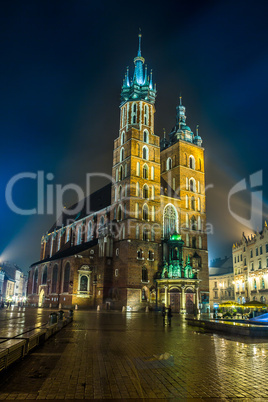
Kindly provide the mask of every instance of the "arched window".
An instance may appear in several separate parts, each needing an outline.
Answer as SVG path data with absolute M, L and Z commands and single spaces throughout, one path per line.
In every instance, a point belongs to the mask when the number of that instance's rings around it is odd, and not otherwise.
M 191 209 L 194 210 L 195 210 L 195 198 L 193 197 L 191 197 Z
M 177 212 L 174 206 L 170 204 L 169 204 L 165 207 L 163 216 L 164 230 L 164 238 L 168 238 L 176 231 L 178 231 L 178 219 Z
M 139 182 L 137 182 L 136 185 L 136 196 L 139 197 L 140 191 Z
M 92 223 L 91 220 L 88 224 L 87 237 L 87 241 L 90 241 L 92 236 Z
M 77 245 L 81 244 L 81 239 L 82 229 L 81 224 L 78 228 L 77 233 Z
M 199 248 L 202 249 L 202 238 L 203 237 L 199 236 Z
M 86 275 L 82 275 L 80 278 L 80 291 L 83 292 L 87 292 L 88 290 L 88 277 Z
M 63 288 L 63 292 L 65 293 L 69 292 L 70 275 L 70 264 L 68 263 L 66 263 L 64 270 L 64 275 Z
M 145 105 L 144 110 L 144 124 L 147 125 L 148 125 L 149 119 L 148 111 L 148 107 L 149 106 Z
M 43 267 L 42 278 L 42 284 L 46 284 L 47 282 L 47 266 L 45 265 L 44 269 Z
M 125 142 L 125 132 L 123 131 L 121 135 L 121 144 L 122 146 Z
M 197 223 L 197 228 L 200 232 L 202 229 L 202 227 L 201 218 L 202 217 L 198 216 Z
M 143 266 L 142 271 L 142 281 L 144 282 L 148 282 L 148 271 L 145 266 L 144 268 Z
M 151 169 L 151 180 L 154 180 L 154 166 L 152 166 Z
M 135 218 L 138 219 L 139 219 L 139 205 L 137 202 L 135 205 Z
M 156 187 L 152 186 L 151 199 L 154 200 L 155 198 L 155 188 Z
M 151 219 L 153 221 L 155 221 L 155 206 L 152 206 L 152 210 Z
M 146 183 L 143 187 L 143 198 L 148 199 L 149 197 L 149 189 L 147 184 Z
M 121 148 L 120 153 L 120 161 L 121 163 L 124 159 L 125 158 L 124 153 L 124 148 Z
M 36 294 L 37 293 L 38 277 L 38 268 L 35 268 L 34 274 L 33 277 L 33 294 Z
M 148 147 L 146 146 L 144 146 L 142 151 L 143 159 L 148 160 L 149 158 L 149 154 Z
M 142 249 L 138 249 L 137 252 L 137 258 L 139 259 L 143 259 L 143 253 Z
M 140 176 L 140 164 L 141 163 L 137 162 L 136 167 L 136 175 L 139 176 Z
M 122 209 L 121 205 L 119 205 L 117 215 L 117 220 L 120 221 L 122 220 Z
M 103 227 L 104 225 L 104 216 L 101 216 L 100 221 L 100 226 Z
M 136 225 L 136 238 L 138 241 L 139 237 L 139 225 Z
M 114 190 L 114 197 L 116 203 L 117 201 L 117 187 L 115 187 Z
M 143 140 L 146 144 L 147 143 L 149 142 L 149 138 L 148 131 L 146 130 L 144 130 L 143 135 Z
M 118 180 L 118 169 L 117 167 L 116 172 L 115 179 L 117 183 Z
M 196 218 L 193 216 L 192 215 L 191 222 L 191 230 L 195 230 L 193 231 L 197 230 L 196 223 Z
M 186 217 L 186 228 L 189 228 L 189 216 L 187 212 Z
M 198 211 L 201 211 L 201 202 L 199 197 L 198 200 Z
M 189 158 L 189 166 L 191 169 L 195 169 L 195 158 L 191 155 Z
M 186 195 L 185 198 L 185 208 L 189 209 L 188 208 L 189 204 L 188 198 L 188 195 Z
M 190 191 L 195 192 L 196 192 L 196 186 L 195 181 L 192 177 L 189 182 L 189 187 Z
M 147 204 L 144 204 L 143 209 L 143 218 L 144 220 L 148 220 L 149 219 L 149 215 L 148 206 Z
M 119 181 L 123 180 L 123 169 L 122 164 L 119 169 Z
M 122 188 L 123 187 L 119 186 L 118 195 L 118 200 L 121 200 L 122 198 Z
M 148 241 L 149 239 L 149 229 L 145 226 L 147 225 L 144 225 L 143 230 L 143 241 Z
M 170 170 L 172 167 L 172 159 L 169 157 L 166 162 L 166 170 Z
M 151 232 L 151 241 L 155 241 L 155 232 L 154 227 L 152 227 Z
M 56 293 L 57 292 L 57 288 L 58 272 L 58 266 L 56 263 L 53 268 L 52 275 L 52 293 Z
M 133 103 L 132 106 L 132 117 L 131 115 L 132 119 L 132 124 L 136 124 L 137 120 L 136 113 L 137 115 L 137 107 L 136 103 Z
M 143 167 L 143 177 L 144 179 L 148 179 L 148 167 L 146 163 Z

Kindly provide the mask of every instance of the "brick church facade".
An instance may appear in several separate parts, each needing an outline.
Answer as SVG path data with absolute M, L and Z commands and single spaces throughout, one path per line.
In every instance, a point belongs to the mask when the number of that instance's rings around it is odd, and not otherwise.
M 146 308 L 159 308 L 162 304 L 171 305 L 174 312 L 191 313 L 197 310 L 205 311 L 209 305 L 208 257 L 207 250 L 204 154 L 201 137 L 187 126 L 185 111 L 181 98 L 177 108 L 176 123 L 168 137 L 161 139 L 154 131 L 154 120 L 156 91 L 152 78 L 152 73 L 148 74 L 141 52 L 140 37 L 138 55 L 134 59 L 134 75 L 131 81 L 128 69 L 124 80 L 121 93 L 119 137 L 114 140 L 112 176 L 111 183 L 82 201 L 79 215 L 63 214 L 60 219 L 42 239 L 40 261 L 31 265 L 28 283 L 28 302 L 33 305 L 59 307 L 100 308 L 123 309 L 138 311 Z

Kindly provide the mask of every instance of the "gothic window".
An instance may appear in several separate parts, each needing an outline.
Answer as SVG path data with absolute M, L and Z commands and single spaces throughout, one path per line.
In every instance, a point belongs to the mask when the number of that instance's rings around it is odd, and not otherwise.
M 123 131 L 121 135 L 121 144 L 122 146 L 125 142 L 125 132 Z
M 36 268 L 34 272 L 33 281 L 33 294 L 36 294 L 37 292 L 38 276 L 38 268 Z
M 191 197 L 191 209 L 194 210 L 195 210 L 195 198 L 193 197 Z
M 152 166 L 151 169 L 151 180 L 154 180 L 154 166 Z
M 155 221 L 155 206 L 152 206 L 152 212 L 151 217 L 152 219 L 150 220 Z
M 185 208 L 189 209 L 188 208 L 189 204 L 188 198 L 188 195 L 186 195 L 185 198 Z
M 80 291 L 85 292 L 89 291 L 88 290 L 88 277 L 86 275 L 82 275 L 80 278 Z
M 195 230 L 193 231 L 197 230 L 196 225 L 196 218 L 193 216 L 191 219 L 191 230 Z
M 155 232 L 154 227 L 152 227 L 151 232 L 151 241 L 153 241 L 154 243 L 155 239 Z
M 136 225 L 136 238 L 138 241 L 139 237 L 139 225 Z
M 153 185 L 152 188 L 151 199 L 154 200 L 155 198 L 155 188 Z
M 149 189 L 147 184 L 146 183 L 143 187 L 143 198 L 148 199 L 149 197 Z
M 148 131 L 146 130 L 144 130 L 143 135 L 143 140 L 146 144 L 147 143 L 149 142 L 148 138 L 149 136 L 148 135 Z
M 45 265 L 44 269 L 43 267 L 42 280 L 42 284 L 46 284 L 47 282 L 47 266 Z
M 82 230 L 81 225 L 78 227 L 77 234 L 77 245 L 81 244 L 81 234 Z
M 148 241 L 149 239 L 149 231 L 147 227 L 146 228 L 146 224 L 143 228 L 143 241 Z
M 137 202 L 135 205 L 135 218 L 139 219 L 139 205 Z
M 191 155 L 189 158 L 189 166 L 191 169 L 195 169 L 195 158 Z
M 124 153 L 124 148 L 121 148 L 120 153 L 120 161 L 121 163 L 124 159 L 125 158 Z
M 148 271 L 144 266 L 142 269 L 142 282 L 148 282 Z
M 136 124 L 137 120 L 136 116 L 137 112 L 137 107 L 136 103 L 133 103 L 132 106 L 132 124 Z
M 192 177 L 189 182 L 189 187 L 190 191 L 195 192 L 196 190 L 195 181 Z
M 122 220 L 122 209 L 121 205 L 119 205 L 117 215 L 117 220 L 120 221 Z
M 201 230 L 202 228 L 201 218 L 202 217 L 198 216 L 197 223 L 197 230 Z
M 176 231 L 178 230 L 178 226 L 177 219 L 178 221 L 177 212 L 173 205 L 170 204 L 166 206 L 164 210 L 164 218 L 163 216 L 164 222 L 164 237 L 167 238 Z
M 148 167 L 146 163 L 143 167 L 143 177 L 144 179 L 148 179 Z
M 144 204 L 143 209 L 143 218 L 144 220 L 148 220 L 149 218 L 148 208 L 147 204 Z
M 140 164 L 141 163 L 137 162 L 136 167 L 136 175 L 139 176 L 140 176 Z
M 63 288 L 63 292 L 65 293 L 69 292 L 70 273 L 70 264 L 68 263 L 66 263 L 64 270 L 64 275 Z
M 103 227 L 104 225 L 104 216 L 101 216 L 100 221 L 100 226 Z
M 145 105 L 144 110 L 144 124 L 147 125 L 148 125 L 148 120 L 149 120 L 148 116 L 149 118 L 148 113 L 148 107 L 149 106 Z M 145 142 L 147 142 L 146 140 Z
M 190 215 L 186 214 L 186 228 L 189 228 L 189 216 Z
M 60 248 L 61 242 L 61 234 L 62 233 L 58 232 L 58 243 L 57 250 L 61 249 Z
M 122 188 L 123 187 L 119 186 L 118 195 L 118 200 L 121 200 L 122 198 Z
M 117 201 L 117 189 L 115 186 L 114 191 L 114 197 L 116 203 Z
M 56 293 L 57 288 L 58 272 L 58 266 L 56 263 L 53 268 L 52 275 L 52 293 Z
M 92 224 L 91 220 L 88 224 L 87 237 L 87 241 L 90 241 L 91 240 L 92 232 Z
M 139 190 L 140 192 L 139 186 L 139 182 L 137 182 L 136 185 L 136 196 L 139 197 Z
M 119 181 L 123 180 L 123 169 L 122 164 L 119 169 Z
M 169 157 L 166 162 L 166 170 L 170 170 L 172 167 L 172 159 Z
M 146 146 L 144 146 L 142 151 L 143 159 L 148 160 L 149 158 L 149 154 L 148 147 Z
M 192 239 L 192 248 L 196 248 L 196 239 L 194 236 Z

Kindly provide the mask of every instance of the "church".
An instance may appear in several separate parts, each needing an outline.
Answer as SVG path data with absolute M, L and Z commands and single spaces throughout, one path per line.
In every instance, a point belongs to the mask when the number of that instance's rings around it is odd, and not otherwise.
M 208 256 L 207 248 L 204 149 L 197 128 L 194 133 L 186 123 L 186 110 L 180 97 L 176 110 L 175 123 L 168 136 L 160 140 L 154 129 L 156 88 L 153 82 L 152 72 L 148 73 L 145 61 L 141 54 L 141 37 L 140 33 L 138 51 L 134 61 L 134 73 L 131 79 L 129 68 L 124 78 L 121 93 L 119 135 L 114 141 L 111 183 L 90 195 L 81 204 L 80 212 L 73 215 L 65 213 L 41 239 L 40 260 L 30 266 L 28 285 L 28 303 L 33 306 L 46 307 L 112 309 L 132 311 L 153 310 L 161 308 L 162 304 L 171 305 L 172 311 L 181 313 L 206 312 L 209 306 Z

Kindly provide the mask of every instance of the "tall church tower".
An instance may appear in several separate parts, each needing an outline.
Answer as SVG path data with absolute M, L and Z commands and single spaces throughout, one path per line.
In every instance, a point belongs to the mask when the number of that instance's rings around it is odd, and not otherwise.
M 141 33 L 139 39 L 138 55 L 134 58 L 134 74 L 131 80 L 128 68 L 124 79 L 121 93 L 119 137 L 114 141 L 113 164 L 112 206 L 111 208 L 114 221 L 116 227 L 114 268 L 116 275 L 114 284 L 124 303 L 138 304 L 144 301 L 153 302 L 151 298 L 154 293 L 151 288 L 153 284 L 154 276 L 158 269 L 157 265 L 161 233 L 159 229 L 161 217 L 160 204 L 160 138 L 154 134 L 154 121 L 156 90 L 152 78 L 152 72 L 148 74 L 144 59 L 141 54 Z

